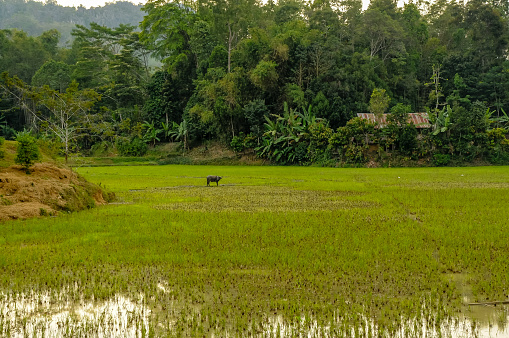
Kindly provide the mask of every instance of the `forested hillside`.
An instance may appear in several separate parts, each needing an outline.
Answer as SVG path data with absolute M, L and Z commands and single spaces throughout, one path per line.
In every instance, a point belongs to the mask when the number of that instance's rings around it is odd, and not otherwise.
M 88 25 L 92 22 L 112 28 L 119 26 L 121 24 L 129 24 L 137 26 L 143 19 L 143 13 L 141 10 L 142 5 L 135 5 L 131 2 L 123 1 L 107 3 L 104 7 L 93 7 L 89 9 L 82 6 L 78 7 L 65 7 L 58 5 L 56 1 L 47 1 L 44 3 L 37 1 L 13 0 L 0 0 L 0 29 L 16 29 L 21 30 L 32 36 L 39 36 L 44 32 L 53 29 L 59 30 L 61 36 L 60 43 L 63 45 L 71 41 L 71 31 L 77 24 L 82 25 Z
M 57 142 L 66 151 L 92 152 L 98 149 L 112 148 L 124 155 L 143 154 L 148 147 L 171 140 L 180 141 L 184 151 L 208 140 L 219 140 L 240 152 L 250 149 L 262 157 L 281 164 L 319 163 L 323 165 L 376 162 L 383 164 L 405 161 L 438 165 L 479 161 L 502 164 L 509 162 L 509 143 L 506 137 L 509 119 L 508 11 L 505 3 L 477 0 L 466 2 L 445 1 L 410 3 L 399 9 L 392 0 L 373 0 L 364 12 L 361 1 L 293 0 L 274 2 L 215 0 L 178 2 L 150 1 L 143 6 L 143 19 L 139 27 L 123 24 L 108 29 L 99 18 L 89 25 L 77 24 L 73 30 L 74 43 L 69 48 L 59 47 L 59 33 L 49 30 L 33 38 L 18 30 L 0 31 L 0 65 L 2 93 L 0 124 L 6 137 L 13 137 L 15 131 L 27 128 L 49 142 Z M 409 120 L 409 113 L 427 113 L 430 127 L 417 129 Z M 148 66 L 149 55 L 161 61 L 162 67 L 155 69 Z M 374 113 L 374 123 L 356 117 L 358 113 Z

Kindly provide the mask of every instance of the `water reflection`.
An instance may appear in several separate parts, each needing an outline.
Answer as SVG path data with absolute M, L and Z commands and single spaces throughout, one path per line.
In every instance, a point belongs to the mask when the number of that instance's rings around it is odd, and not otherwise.
M 358 326 L 354 327 L 343 324 L 349 321 L 344 318 L 337 317 L 334 324 L 326 325 L 319 325 L 318 321 L 310 318 L 302 317 L 301 320 L 290 324 L 281 316 L 269 316 L 263 326 L 265 332 L 264 336 L 273 337 L 387 337 L 396 338 L 419 337 L 439 337 L 462 338 L 476 337 L 483 338 L 505 338 L 509 337 L 509 331 L 506 326 L 498 323 L 481 323 L 466 317 L 451 319 L 439 325 L 430 324 L 425 320 L 420 320 L 414 319 L 402 321 L 396 330 L 392 331 L 385 330 L 378 327 L 374 320 L 363 317 Z M 505 320 L 509 319 L 505 311 Z
M 35 336 L 54 337 L 68 336 L 79 337 L 140 337 L 152 334 L 164 335 L 169 332 L 153 332 L 154 328 L 151 324 L 152 317 L 156 316 L 146 304 L 143 294 L 135 300 L 118 294 L 105 301 L 89 301 L 71 299 L 69 289 L 61 292 L 36 292 L 13 294 L 0 292 L 0 336 L 13 337 Z M 454 338 L 475 337 L 509 337 L 509 331 L 506 324 L 509 320 L 507 308 L 471 307 L 457 317 L 448 319 L 443 319 L 420 316 L 410 319 L 400 318 L 398 326 L 380 327 L 373 319 L 357 314 L 335 314 L 330 322 L 325 323 L 310 316 L 303 316 L 289 321 L 281 315 L 266 316 L 256 332 L 244 332 L 250 336 L 275 337 L 397 337 L 450 337 Z M 206 328 L 206 323 L 196 322 L 195 318 L 206 318 L 197 312 L 192 321 L 182 317 L 175 311 L 172 318 L 168 318 L 170 323 L 158 323 L 155 330 L 176 330 L 179 321 L 183 320 L 192 325 L 202 325 Z M 210 331 L 205 336 L 237 336 L 239 332 L 231 332 Z M 169 292 L 168 285 L 158 284 L 157 287 L 162 293 Z M 479 312 L 484 316 L 478 317 Z
M 97 336 L 106 337 L 134 337 L 141 336 L 142 332 L 149 333 L 149 320 L 151 312 L 144 304 L 142 295 L 136 302 L 119 294 L 110 299 L 101 302 L 93 301 L 86 302 L 82 300 L 77 303 L 68 299 L 65 292 L 56 293 L 44 292 L 40 293 L 32 292 L 28 294 L 12 294 L 0 293 L 0 336 L 7 337 L 24 337 L 29 336 L 60 337 L 64 336 L 83 337 Z

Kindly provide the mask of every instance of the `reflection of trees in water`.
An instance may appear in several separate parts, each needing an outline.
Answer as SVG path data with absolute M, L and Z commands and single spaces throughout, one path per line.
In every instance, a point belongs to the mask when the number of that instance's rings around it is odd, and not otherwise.
M 201 332 L 213 333 L 218 336 L 237 334 L 236 322 L 237 318 L 230 318 L 230 323 L 219 325 L 218 317 L 214 321 L 215 315 L 199 306 L 191 307 L 176 301 L 172 304 L 172 308 L 158 307 L 157 300 L 150 306 L 141 292 L 138 300 L 116 295 L 104 301 L 85 301 L 76 297 L 79 293 L 78 286 L 71 288 L 65 288 L 60 292 L 32 292 L 25 294 L 0 293 L 0 335 L 13 337 L 36 336 L 42 335 L 52 337 L 64 336 L 70 333 L 75 337 L 95 336 L 122 337 L 137 337 L 146 335 L 179 333 L 185 335 Z M 370 318 L 364 314 L 346 310 L 356 305 L 346 301 L 326 319 L 317 315 L 303 314 L 289 318 L 283 314 L 271 313 L 259 318 L 253 317 L 248 325 L 247 333 L 270 337 L 291 337 L 295 336 L 320 337 L 346 337 L 369 336 L 402 338 L 407 337 L 506 337 L 509 333 L 507 329 L 508 313 L 507 308 L 484 308 L 482 317 L 474 311 L 470 316 L 450 316 L 441 310 L 431 309 L 432 304 L 428 302 L 422 305 L 420 314 L 407 317 L 400 313 L 391 321 Z M 157 294 L 169 294 L 177 300 L 178 296 L 167 283 L 158 283 L 156 290 Z
M 98 336 L 107 337 L 139 337 L 142 331 L 149 332 L 149 319 L 152 312 L 143 303 L 143 297 L 138 301 L 134 301 L 129 298 L 117 295 L 105 301 L 87 301 L 71 299 L 68 292 L 64 290 L 59 293 L 55 292 L 45 292 L 39 293 L 33 291 L 29 294 L 10 294 L 0 293 L 0 336 L 22 337 L 31 336 L 64 337 L 70 334 L 74 337 Z

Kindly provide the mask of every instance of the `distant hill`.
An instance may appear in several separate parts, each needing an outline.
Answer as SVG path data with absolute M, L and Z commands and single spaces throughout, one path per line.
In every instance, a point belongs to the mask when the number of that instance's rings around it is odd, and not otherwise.
M 65 45 L 69 43 L 72 38 L 70 33 L 76 24 L 87 26 L 91 21 L 111 28 L 117 27 L 121 24 L 130 24 L 136 26 L 143 20 L 144 13 L 141 9 L 143 5 L 136 5 L 130 2 L 124 1 L 109 3 L 102 7 L 93 7 L 89 9 L 82 6 L 78 7 L 64 7 L 58 4 L 54 1 L 49 1 L 45 3 L 35 1 L 13 0 L 0 0 L 0 29 L 17 29 L 25 31 L 28 35 L 38 36 L 45 31 L 52 29 L 57 29 L 61 34 L 60 44 Z

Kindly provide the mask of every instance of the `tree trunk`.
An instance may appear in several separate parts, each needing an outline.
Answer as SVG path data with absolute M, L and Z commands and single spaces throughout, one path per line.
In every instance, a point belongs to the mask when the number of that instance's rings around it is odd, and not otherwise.
M 233 32 L 232 34 L 231 24 L 232 23 L 228 22 L 228 30 L 229 34 L 228 39 L 228 63 L 227 67 L 228 69 L 228 73 L 232 72 L 231 71 L 231 54 L 233 42 L 235 38 L 235 34 Z
M 234 129 L 233 120 L 233 116 L 230 116 L 232 132 L 232 137 L 235 137 Z

